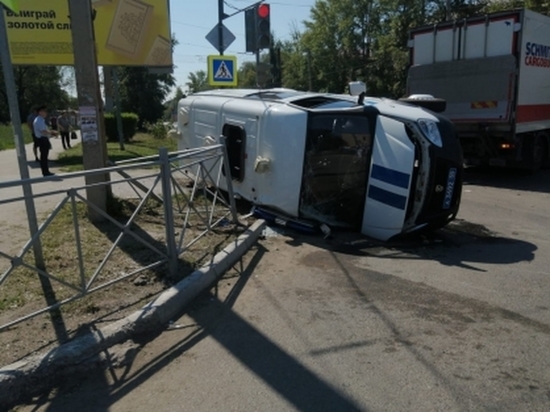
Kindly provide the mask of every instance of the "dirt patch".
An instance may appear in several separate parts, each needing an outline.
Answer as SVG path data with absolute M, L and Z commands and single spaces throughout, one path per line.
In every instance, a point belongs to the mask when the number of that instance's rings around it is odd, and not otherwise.
M 56 301 L 62 301 L 78 297 L 84 284 L 91 288 L 102 288 L 91 294 L 69 302 L 61 307 L 59 315 L 53 319 L 57 326 L 57 335 L 53 327 L 51 314 L 44 313 L 24 321 L 0 332 L 0 345 L 6 349 L 0 353 L 0 365 L 6 365 L 37 352 L 42 352 L 57 346 L 61 331 L 65 339 L 70 339 L 103 323 L 107 323 L 124 317 L 149 301 L 155 296 L 182 279 L 204 264 L 245 229 L 234 225 L 222 217 L 227 210 L 219 208 L 214 212 L 212 221 L 222 220 L 179 257 L 177 276 L 170 277 L 166 263 L 158 262 L 164 259 L 166 251 L 165 225 L 162 206 L 152 200 L 137 211 L 138 200 L 117 200 L 110 205 L 109 212 L 114 221 L 107 220 L 98 224 L 92 224 L 87 218 L 86 204 L 77 203 L 75 207 L 79 230 L 74 231 L 72 206 L 68 203 L 54 219 L 41 236 L 46 270 L 52 276 L 51 281 Z M 0 287 L 0 324 L 4 325 L 46 307 L 42 287 L 36 272 L 33 251 L 31 250 L 18 262 L 0 256 L 0 274 L 12 266 L 16 267 Z M 180 239 L 185 229 L 183 246 L 207 229 L 207 217 L 210 211 L 208 200 L 201 198 L 194 200 L 194 211 L 190 214 L 184 229 L 186 211 L 174 207 L 176 239 Z M 14 242 L 8 253 L 13 254 L 23 246 L 20 242 Z M 125 231 L 120 230 L 136 212 L 135 219 Z M 115 280 L 144 268 L 147 269 L 112 284 Z M 76 237 L 80 238 L 81 249 L 77 248 Z

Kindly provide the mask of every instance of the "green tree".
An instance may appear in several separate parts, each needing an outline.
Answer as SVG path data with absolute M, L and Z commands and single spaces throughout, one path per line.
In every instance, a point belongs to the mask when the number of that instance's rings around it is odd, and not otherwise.
M 208 90 L 211 88 L 208 83 L 208 76 L 205 70 L 199 70 L 194 72 L 189 73 L 188 77 L 188 81 L 186 82 L 187 90 L 188 94 L 196 93 L 201 91 Z
M 523 7 L 546 15 L 550 15 L 550 0 L 495 0 L 488 3 L 487 6 L 488 11 L 499 11 L 509 9 L 519 8 Z
M 179 101 L 183 98 L 187 97 L 186 96 L 182 89 L 178 86 L 175 93 L 174 97 L 166 102 L 165 105 L 164 120 L 167 121 L 172 121 L 172 117 L 174 113 L 176 113 Z
M 156 73 L 152 73 L 147 67 L 118 67 L 118 73 L 121 110 L 124 112 L 136 113 L 139 117 L 138 128 L 143 129 L 145 123 L 154 123 L 163 118 L 165 108 L 164 103 L 168 95 L 176 83 L 173 75 L 166 73 L 162 74 Z M 171 43 L 173 51 L 178 42 L 173 33 Z
M 285 86 L 303 89 L 340 93 L 346 90 L 347 82 L 354 80 L 362 80 L 366 82 L 370 94 L 394 97 L 400 97 L 405 91 L 409 51 L 407 45 L 410 28 L 445 20 L 445 18 L 458 19 L 484 12 L 490 0 L 452 0 L 447 11 L 447 0 L 318 0 L 312 8 L 310 19 L 304 22 L 305 30 L 300 33 L 296 30 L 290 41 L 283 42 L 283 78 Z
M 162 74 L 150 73 L 149 69 L 144 67 L 125 67 L 118 68 L 119 86 L 122 112 L 127 112 L 136 113 L 139 118 L 138 127 L 142 129 L 145 123 L 154 123 L 163 118 L 165 109 L 164 104 L 167 96 L 175 85 L 175 80 L 172 74 Z
M 256 88 L 256 66 L 255 62 L 248 61 L 241 64 L 238 71 L 238 88 Z
M 49 66 L 18 66 L 14 68 L 14 74 L 21 119 L 24 121 L 33 106 L 44 104 L 48 105 L 52 109 L 64 109 L 69 106 L 71 99 L 67 92 L 63 88 L 63 78 L 60 68 Z M 4 80 L 2 72 L 0 75 L 0 122 L 5 123 L 10 122 L 10 117 Z
M 309 90 L 309 76 L 310 72 L 308 69 L 313 68 L 308 65 L 311 56 L 302 44 L 302 35 L 295 26 L 291 32 L 291 39 L 280 42 L 282 61 L 282 72 L 283 86 L 289 88 L 300 90 Z
M 304 23 L 306 28 L 303 33 L 294 32 L 291 40 L 282 44 L 283 58 L 283 75 L 284 85 L 302 88 L 310 88 L 310 82 L 312 90 L 340 93 L 344 91 L 349 81 L 366 77 L 366 69 L 370 61 L 370 51 L 371 40 L 375 35 L 379 27 L 379 0 L 318 0 L 311 10 L 311 18 Z

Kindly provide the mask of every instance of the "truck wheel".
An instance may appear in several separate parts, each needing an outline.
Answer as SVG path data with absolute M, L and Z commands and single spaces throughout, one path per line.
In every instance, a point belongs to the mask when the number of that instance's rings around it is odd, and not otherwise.
M 547 143 L 543 136 L 539 134 L 538 134 L 529 139 L 529 143 L 527 146 L 528 150 L 526 158 L 529 160 L 528 168 L 529 172 L 534 173 L 538 172 L 541 169 L 545 162 L 547 157 Z
M 542 168 L 545 169 L 549 169 L 550 167 L 550 136 L 546 134 L 541 134 L 541 136 L 543 143 L 543 157 Z

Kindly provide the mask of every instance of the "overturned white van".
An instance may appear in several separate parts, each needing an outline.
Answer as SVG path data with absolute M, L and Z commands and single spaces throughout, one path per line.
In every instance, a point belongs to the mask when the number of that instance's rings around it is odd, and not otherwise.
M 440 228 L 455 217 L 459 209 L 462 181 L 462 155 L 456 131 L 451 122 L 435 113 L 415 105 L 391 100 L 365 97 L 304 92 L 287 89 L 254 90 L 229 89 L 200 92 L 179 101 L 177 131 L 180 137 L 179 149 L 190 149 L 218 143 L 221 135 L 225 136 L 235 194 L 261 207 L 292 218 L 323 223 L 329 226 L 350 228 L 377 239 L 387 240 L 393 236 L 425 228 Z

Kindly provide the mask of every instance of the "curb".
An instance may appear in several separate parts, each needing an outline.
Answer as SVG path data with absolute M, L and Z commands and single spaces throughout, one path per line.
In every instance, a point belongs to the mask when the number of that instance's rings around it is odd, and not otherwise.
M 4 367 L 0 369 L 0 411 L 14 406 L 23 399 L 38 395 L 51 388 L 59 378 L 78 369 L 88 359 L 117 344 L 123 343 L 133 336 L 152 330 L 162 328 L 199 294 L 209 287 L 238 261 L 257 241 L 266 225 L 265 221 L 258 220 L 240 236 L 215 256 L 209 264 L 197 270 L 174 286 L 164 292 L 156 299 L 125 318 L 98 329 L 87 335 L 69 342 L 41 355 L 31 357 Z

